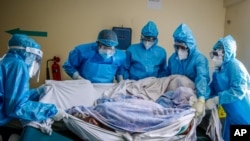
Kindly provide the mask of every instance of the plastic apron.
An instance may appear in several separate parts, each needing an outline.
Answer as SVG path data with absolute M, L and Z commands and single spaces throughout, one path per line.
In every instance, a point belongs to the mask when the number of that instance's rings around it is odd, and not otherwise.
M 84 65 L 83 69 L 81 73 L 84 77 L 85 78 L 89 80 L 93 83 L 113 83 L 113 80 L 117 70 L 117 68 L 113 63 L 114 59 L 112 56 L 110 63 L 103 64 L 98 62 L 92 62 L 91 59 L 87 60 L 85 64 Z
M 225 111 L 227 115 L 225 119 L 223 130 L 223 138 L 225 141 L 229 141 L 230 139 L 230 125 L 233 125 L 250 124 L 250 98 L 249 93 L 247 93 L 245 97 L 241 100 L 236 101 L 231 103 L 223 104 L 222 105 L 222 106 Z M 229 89 L 229 79 L 225 74 L 221 73 L 214 73 L 213 76 L 213 84 L 216 91 L 217 92 L 221 92 L 225 90 Z

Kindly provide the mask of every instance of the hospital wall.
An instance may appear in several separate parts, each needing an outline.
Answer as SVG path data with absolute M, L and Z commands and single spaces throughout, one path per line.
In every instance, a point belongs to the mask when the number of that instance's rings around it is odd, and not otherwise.
M 226 6 L 225 8 L 227 9 L 225 20 L 225 35 L 230 34 L 236 39 L 237 43 L 237 55 L 236 57 L 245 65 L 249 72 L 250 70 L 250 45 L 250 1 L 248 0 L 234 0 L 236 1 L 235 4 Z
M 79 44 L 95 41 L 98 33 L 101 29 L 110 29 L 115 26 L 118 27 L 128 27 L 132 28 L 132 43 L 139 42 L 141 28 L 145 25 L 147 21 L 152 20 L 157 24 L 159 31 L 159 45 L 163 46 L 166 49 L 168 57 L 173 53 L 173 42 L 172 33 L 180 23 L 187 23 L 193 31 L 197 41 L 198 47 L 207 57 L 211 48 L 218 38 L 224 36 L 226 9 L 223 4 L 224 0 L 0 0 L 0 47 L 1 45 L 0 52 L 1 57 L 8 49 L 7 43 L 12 34 L 7 33 L 6 31 L 17 28 L 23 30 L 43 32 L 47 32 L 47 36 L 30 36 L 41 44 L 44 55 L 41 70 L 40 82 L 37 84 L 33 84 L 30 86 L 37 86 L 43 83 L 46 79 L 46 61 L 54 56 L 58 56 L 61 58 L 60 65 L 62 66 L 63 63 L 67 58 L 69 51 Z M 71 79 L 61 68 L 62 79 L 65 80 Z M 243 49 L 242 51 L 243 55 L 246 55 Z M 232 25 L 235 23 L 232 19 Z M 235 22 L 240 22 L 236 20 Z

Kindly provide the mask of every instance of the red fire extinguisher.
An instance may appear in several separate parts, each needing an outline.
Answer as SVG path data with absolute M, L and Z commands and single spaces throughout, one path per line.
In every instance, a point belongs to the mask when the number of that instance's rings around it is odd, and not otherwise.
M 49 61 L 53 61 L 53 63 L 51 67 L 52 71 L 52 76 L 53 80 L 61 80 L 61 78 L 60 65 L 57 63 L 60 62 L 60 58 L 55 56 L 53 57 L 55 58 L 47 60 L 47 78 L 49 81 L 50 77 L 48 63 Z

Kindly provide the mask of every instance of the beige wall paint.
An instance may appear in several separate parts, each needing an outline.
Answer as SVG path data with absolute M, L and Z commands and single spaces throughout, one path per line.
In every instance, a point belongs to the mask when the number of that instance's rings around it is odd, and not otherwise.
M 197 41 L 199 49 L 208 57 L 208 53 L 211 49 L 212 46 L 218 38 L 224 35 L 225 8 L 223 6 L 223 0 L 162 0 L 161 7 L 160 9 L 149 9 L 147 6 L 147 0 L 0 0 L 0 38 L 0 55 L 3 55 L 7 50 L 7 43 L 11 35 L 4 32 L 7 30 L 18 28 L 25 30 L 45 31 L 48 32 L 48 37 L 32 37 L 40 43 L 44 52 L 43 63 L 41 69 L 40 84 L 45 82 L 46 76 L 46 61 L 54 56 L 59 56 L 61 59 L 60 66 L 66 59 L 70 50 L 78 44 L 96 41 L 96 37 L 99 31 L 104 28 L 108 28 L 110 29 L 114 26 L 132 27 L 132 43 L 139 42 L 141 28 L 149 20 L 153 20 L 157 24 L 159 31 L 159 44 L 166 49 L 168 57 L 173 53 L 173 41 L 172 34 L 175 29 L 180 23 L 187 23 L 193 31 Z M 63 80 L 70 79 L 62 69 L 61 70 Z
M 249 51 L 250 45 L 250 27 L 249 29 L 250 21 L 250 1 L 248 0 L 238 0 L 238 3 L 236 3 L 227 7 L 226 19 L 225 26 L 225 35 L 231 34 L 236 40 L 237 44 L 237 55 L 236 57 L 245 65 L 248 70 L 250 70 L 250 49 Z

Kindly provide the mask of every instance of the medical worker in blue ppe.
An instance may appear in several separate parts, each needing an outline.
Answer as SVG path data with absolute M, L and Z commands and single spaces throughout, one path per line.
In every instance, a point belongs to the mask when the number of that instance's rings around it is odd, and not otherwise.
M 205 110 L 205 99 L 209 98 L 210 90 L 209 85 L 208 85 L 210 81 L 209 70 L 209 66 L 207 58 L 198 50 L 196 40 L 190 28 L 186 24 L 182 23 L 176 29 L 173 34 L 174 42 L 174 47 L 175 51 L 170 57 L 168 60 L 167 72 L 167 76 L 177 74 L 186 76 L 194 82 L 196 87 L 196 92 L 198 100 L 197 101 L 193 106 L 196 110 L 196 117 L 200 117 L 204 116 Z
M 115 48 L 118 44 L 117 34 L 113 31 L 108 29 L 104 29 L 99 32 L 96 42 L 93 42 L 85 44 L 81 44 L 77 46 L 69 53 L 68 58 L 65 62 L 63 66 L 64 71 L 74 80 L 84 79 L 88 80 L 93 83 L 113 83 L 115 79 L 118 82 L 123 79 L 122 75 L 124 71 L 124 64 L 126 56 L 125 52 L 121 50 Z
M 40 46 L 36 41 L 29 37 L 25 35 L 21 34 L 14 34 L 10 39 L 8 43 L 8 50 L 6 54 L 1 58 L 0 63 L 0 122 L 0 126 L 4 126 L 8 124 L 12 121 L 16 119 L 23 121 L 41 121 L 45 120 L 49 118 L 53 118 L 54 120 L 58 121 L 65 117 L 68 117 L 67 113 L 63 110 L 59 109 L 53 104 L 47 104 L 38 102 L 38 101 L 42 93 L 39 93 L 43 87 L 40 87 L 36 89 L 31 89 L 29 83 L 31 78 L 38 80 L 40 72 L 40 66 L 43 53 Z
M 145 24 L 141 31 L 141 36 L 140 43 L 133 44 L 129 46 L 126 52 L 127 56 L 125 66 L 124 80 L 125 79 L 137 80 L 142 79 L 148 77 L 162 77 L 165 75 L 166 71 L 166 62 L 167 54 L 165 50 L 165 49 L 158 45 L 158 32 L 157 25 L 152 21 L 148 21 L 146 25 Z
M 220 38 L 214 46 L 212 52 L 210 53 L 215 69 L 212 76 L 212 81 L 210 85 L 211 89 L 211 94 L 212 98 L 208 99 L 206 102 L 206 108 L 210 109 L 214 108 L 217 104 L 222 106 L 225 112 L 226 112 L 226 116 L 225 120 L 222 134 L 225 141 L 230 141 L 230 125 L 250 125 L 250 77 L 248 72 L 244 65 L 236 57 L 236 51 L 237 47 L 235 39 L 230 35 L 228 35 L 223 38 Z

